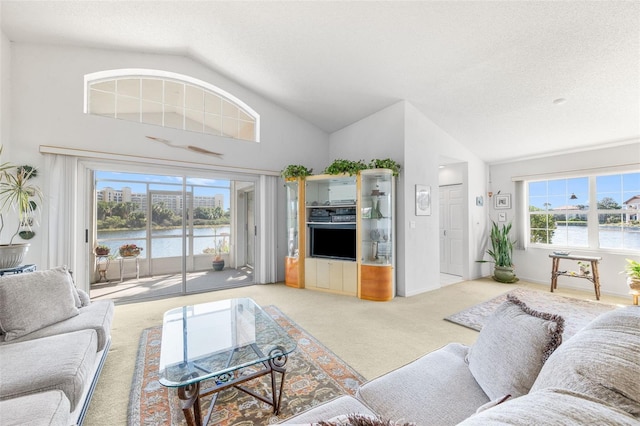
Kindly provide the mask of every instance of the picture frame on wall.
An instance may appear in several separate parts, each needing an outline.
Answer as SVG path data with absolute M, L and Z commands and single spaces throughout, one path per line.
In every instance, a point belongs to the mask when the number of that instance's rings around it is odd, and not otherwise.
M 495 209 L 507 209 L 511 208 L 511 195 L 509 194 L 497 194 L 499 195 L 495 195 L 494 204 Z
M 422 216 L 431 215 L 431 187 L 427 185 L 415 184 L 415 193 L 416 213 L 415 211 L 416 216 Z

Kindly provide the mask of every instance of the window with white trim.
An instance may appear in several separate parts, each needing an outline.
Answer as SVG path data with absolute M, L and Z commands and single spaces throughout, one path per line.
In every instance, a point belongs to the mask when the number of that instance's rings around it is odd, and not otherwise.
M 259 142 L 259 115 L 252 109 L 237 98 L 213 85 L 187 76 L 155 70 L 115 70 L 85 75 L 85 112 L 90 114 L 220 136 Z
M 640 250 L 640 172 L 533 181 L 527 181 L 528 207 L 528 243 L 532 246 L 544 246 L 572 248 L 631 250 Z

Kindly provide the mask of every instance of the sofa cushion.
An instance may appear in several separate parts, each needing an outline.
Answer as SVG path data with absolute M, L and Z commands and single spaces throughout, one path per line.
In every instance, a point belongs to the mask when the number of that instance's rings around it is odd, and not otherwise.
M 482 329 L 475 344 L 469 349 L 468 364 L 472 375 L 491 400 L 510 394 L 514 398 L 528 393 L 545 361 L 561 343 L 564 324 L 564 319 L 556 315 L 534 311 L 512 295 L 508 295 L 507 300 L 496 309 L 495 313 L 491 315 Z
M 350 396 L 342 396 L 314 407 L 284 421 L 280 424 L 293 425 L 316 423 L 322 421 L 334 418 L 341 415 L 355 413 L 373 416 L 376 414 L 373 412 L 360 401 Z
M 72 412 L 83 395 L 85 385 L 91 382 L 91 378 L 97 359 L 97 338 L 95 330 L 83 330 L 76 332 L 52 336 L 0 346 L 0 359 L 2 363 L 2 379 L 0 383 L 0 400 L 18 397 L 24 395 L 58 389 L 63 391 L 69 400 Z
M 552 387 L 564 388 L 585 394 L 602 400 L 610 405 L 615 406 L 640 418 L 640 306 L 629 306 L 602 314 L 565 342 L 549 359 L 542 369 L 532 389 L 534 391 Z
M 114 313 L 114 305 L 112 301 L 108 300 L 98 300 L 78 310 L 79 315 L 70 318 L 43 328 L 9 342 L 0 342 L 0 346 L 12 344 L 15 342 L 25 341 L 59 334 L 88 329 L 92 329 L 96 331 L 98 339 L 98 343 L 97 350 L 100 351 L 104 348 L 110 337 L 111 325 Z
M 465 360 L 469 347 L 456 343 L 451 343 L 400 368 L 368 382 L 361 386 L 356 395 L 361 400 L 382 418 L 397 421 L 403 420 L 422 425 L 436 424 L 441 425 L 455 424 L 475 413 L 476 409 L 490 400 L 479 386 L 470 372 Z
M 472 416 L 459 424 L 461 426 L 511 425 L 516 426 L 545 425 L 561 426 L 592 425 L 605 426 L 609 425 L 624 426 L 638 425 L 638 421 L 621 410 L 602 404 L 599 400 L 567 390 L 549 388 L 507 401 L 497 406 Z
M 74 286 L 70 275 L 66 268 L 62 267 L 54 269 L 20 274 L 3 277 L 0 281 L 0 328 L 4 333 L 4 341 L 10 341 L 57 322 L 65 320 L 78 314 L 77 303 L 73 293 Z
M 2 426 L 68 426 L 74 423 L 71 418 L 69 401 L 61 390 L 53 390 L 0 401 L 0 418 Z

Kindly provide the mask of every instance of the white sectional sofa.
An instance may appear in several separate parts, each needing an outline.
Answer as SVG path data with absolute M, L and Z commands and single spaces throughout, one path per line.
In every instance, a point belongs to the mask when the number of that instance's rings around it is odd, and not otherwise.
M 55 425 L 68 426 L 82 423 L 111 342 L 110 332 L 114 309 L 112 301 L 99 301 L 91 303 L 86 293 L 76 289 L 70 272 L 64 266 L 54 269 L 10 276 L 0 278 L 0 415 L 2 425 Z
M 534 312 L 516 299 L 508 299 L 496 312 L 482 329 L 475 344 L 470 347 L 452 343 L 407 365 L 364 384 L 358 391 L 356 397 L 343 396 L 313 408 L 283 422 L 289 425 L 319 425 L 392 424 L 484 426 L 489 425 L 640 425 L 640 306 L 627 306 L 601 315 L 561 345 L 563 318 Z M 366 417 L 361 424 L 355 417 Z

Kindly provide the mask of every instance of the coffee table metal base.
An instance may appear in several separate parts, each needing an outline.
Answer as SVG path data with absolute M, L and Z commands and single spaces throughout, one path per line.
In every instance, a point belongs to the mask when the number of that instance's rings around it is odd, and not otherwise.
M 219 391 L 234 387 L 272 406 L 274 415 L 279 413 L 285 379 L 287 355 L 279 355 L 263 363 L 264 368 L 259 371 L 248 374 L 243 374 L 242 369 L 208 379 L 216 383 L 213 387 L 202 390 L 200 381 L 178 388 L 178 396 L 181 401 L 181 407 L 188 426 L 206 426 L 210 419 Z M 241 385 L 241 384 L 261 377 L 271 375 L 271 397 L 262 395 Z M 210 406 L 205 418 L 202 417 L 201 397 L 213 395 Z M 277 373 L 281 375 L 279 388 L 277 384 Z M 251 345 L 255 351 L 260 351 L 256 346 Z M 197 377 L 197 373 L 191 373 L 191 377 Z M 278 347 L 274 351 L 279 351 Z

